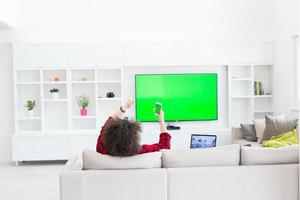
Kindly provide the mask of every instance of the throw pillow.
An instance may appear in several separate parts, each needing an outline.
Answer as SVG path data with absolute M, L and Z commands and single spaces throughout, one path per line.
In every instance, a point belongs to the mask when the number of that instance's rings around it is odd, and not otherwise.
M 297 125 L 297 119 L 290 120 L 277 118 L 267 115 L 265 116 L 266 124 L 266 128 L 263 135 L 263 141 L 271 139 L 274 136 L 276 136 L 282 133 L 291 131 L 295 129 Z
M 241 128 L 243 134 L 245 139 L 249 141 L 252 141 L 256 142 L 257 140 L 257 138 L 254 124 L 240 124 Z
M 299 144 L 298 138 L 297 136 L 296 129 L 295 129 L 292 131 L 286 132 L 276 136 L 274 136 L 269 140 L 264 141 L 263 143 L 263 147 L 272 147 L 276 148 L 279 147 L 283 147 L 292 145 Z
M 258 143 L 262 143 L 263 139 L 264 132 L 266 127 L 266 123 L 265 119 L 255 119 L 254 122 L 255 129 L 257 138 L 258 138 L 257 141 Z M 277 117 L 275 118 L 285 119 L 285 115 L 279 115 L 274 117 Z

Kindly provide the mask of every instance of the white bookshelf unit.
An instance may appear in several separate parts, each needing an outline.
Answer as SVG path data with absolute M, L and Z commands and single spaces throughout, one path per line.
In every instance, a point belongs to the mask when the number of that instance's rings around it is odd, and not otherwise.
M 15 70 L 15 125 L 16 129 L 15 134 L 15 143 L 26 146 L 30 146 L 33 148 L 19 148 L 23 151 L 18 153 L 18 148 L 15 148 L 13 160 L 43 160 L 40 153 L 34 153 L 34 151 L 41 151 L 44 149 L 37 147 L 37 139 L 47 143 L 53 141 L 54 146 L 49 148 L 57 148 L 58 152 L 56 156 L 51 153 L 44 152 L 46 159 L 68 159 L 70 152 L 79 152 L 84 148 L 94 146 L 101 127 L 109 114 L 118 108 L 122 102 L 122 67 L 116 67 L 112 68 L 104 67 L 81 68 L 63 67 L 58 68 L 23 68 Z M 82 95 L 86 95 L 89 99 L 88 113 L 85 117 L 80 115 L 80 109 L 77 98 Z M 28 114 L 25 105 L 28 100 L 36 101 L 36 105 L 33 111 L 33 116 Z M 59 98 L 53 98 L 49 92 L 54 88 L 59 89 Z M 106 92 L 114 92 L 115 98 L 109 98 L 106 97 Z M 76 140 L 76 138 L 81 138 L 81 140 Z M 19 157 L 17 156 L 23 154 Z
M 22 132 L 38 131 L 42 132 L 47 131 L 61 131 L 84 130 L 98 130 L 97 124 L 102 124 L 108 115 L 120 105 L 122 100 L 122 82 L 121 77 L 122 71 L 122 67 L 110 69 L 110 68 L 95 67 L 93 68 L 70 68 L 40 69 L 30 70 L 24 69 L 16 70 L 16 84 L 17 90 L 16 94 L 17 104 L 16 114 L 18 120 L 16 121 L 17 133 Z M 80 109 L 77 102 L 77 98 L 82 95 L 86 95 L 89 99 L 88 116 L 80 116 Z M 27 116 L 25 105 L 28 100 L 33 100 L 37 103 L 33 110 L 34 116 Z M 59 98 L 52 99 L 50 91 L 53 87 L 59 89 Z M 114 92 L 115 98 L 106 98 L 106 92 Z M 53 77 L 57 77 L 59 80 L 55 81 Z
M 240 126 L 240 123 L 253 123 L 253 119 L 260 119 L 264 118 L 265 114 L 274 114 L 273 99 L 273 63 L 253 63 L 251 64 L 234 64 L 228 66 L 228 89 L 229 117 L 229 127 L 233 126 L 237 127 Z M 263 85 L 264 91 L 264 95 L 255 95 L 254 90 L 254 82 L 259 80 Z

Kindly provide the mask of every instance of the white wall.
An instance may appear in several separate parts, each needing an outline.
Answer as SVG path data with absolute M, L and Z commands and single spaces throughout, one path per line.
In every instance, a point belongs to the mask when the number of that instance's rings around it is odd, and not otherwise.
M 274 77 L 275 82 L 274 85 L 275 105 L 275 109 L 277 113 L 286 113 L 290 117 L 297 117 L 297 113 L 292 111 L 291 112 L 293 92 L 292 88 L 293 80 L 293 67 L 292 36 L 298 34 L 299 17 L 299 0 L 276 0 L 274 5 L 274 13 L 277 13 L 274 16 L 274 37 L 276 44 L 275 60 Z
M 19 12 L 18 0 L 0 0 L 0 21 L 1 21 L 7 25 L 11 26 L 12 27 L 16 26 L 17 16 L 18 10 Z
M 272 32 L 273 0 L 188 0 L 150 0 L 108 0 L 29 0 L 23 1 L 19 1 L 20 10 L 18 14 L 16 29 L 17 35 L 17 40 L 23 42 L 60 42 L 64 43 L 69 42 L 97 42 L 152 41 L 187 41 L 210 40 L 232 40 L 236 41 L 255 40 L 269 40 Z
M 13 104 L 13 78 L 12 80 L 13 75 L 12 64 L 12 46 L 9 44 L 0 44 L 0 92 L 1 90 L 0 97 L 0 103 L 1 107 L 0 118 L 0 162 L 6 161 L 10 161 L 11 151 L 11 135 L 13 132 L 13 121 L 14 123 L 13 116 L 14 111 Z

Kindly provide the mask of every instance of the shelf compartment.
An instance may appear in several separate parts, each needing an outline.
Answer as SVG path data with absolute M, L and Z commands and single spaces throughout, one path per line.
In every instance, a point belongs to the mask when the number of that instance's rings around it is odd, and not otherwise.
M 115 98 L 120 98 L 121 96 L 122 90 L 121 83 L 98 83 L 98 91 L 97 95 L 98 99 L 105 98 L 107 97 L 107 93 L 109 92 L 113 92 L 115 96 Z
M 31 82 L 29 83 L 36 82 L 40 82 L 40 70 L 19 70 L 15 73 L 17 73 L 17 81 L 18 83 L 22 83 Z
M 41 120 L 20 120 L 19 123 L 19 130 L 22 131 L 26 132 L 27 131 L 41 131 Z
M 251 79 L 251 73 L 252 75 L 251 70 L 252 72 L 251 67 L 251 65 L 233 65 L 229 66 L 231 67 L 231 77 L 228 77 L 233 80 L 236 79 Z
M 57 82 L 64 81 L 68 80 L 65 78 L 67 77 L 66 74 L 66 70 L 64 69 L 57 69 L 55 70 L 44 70 L 43 73 L 43 77 L 44 75 L 43 80 L 45 82 Z M 59 78 L 59 81 L 55 81 L 54 78 L 57 77 Z
M 244 98 L 240 99 L 232 99 L 231 102 L 231 107 L 230 118 L 230 123 L 232 126 L 239 127 L 240 125 L 240 123 L 250 123 L 252 122 L 251 109 L 251 102 L 252 102 L 251 98 Z
M 95 70 L 93 69 L 72 69 L 72 82 L 82 82 L 91 81 L 95 81 Z M 85 81 L 83 81 L 83 78 L 85 78 Z
M 92 116 L 96 115 L 96 111 L 95 94 L 95 84 L 91 83 L 87 84 L 73 84 L 72 87 L 72 115 L 75 116 L 80 115 L 80 109 L 81 109 L 78 105 L 78 98 L 83 95 L 84 95 L 88 96 L 89 100 L 89 106 L 87 107 L 88 111 L 88 115 L 92 115 Z
M 122 69 L 112 68 L 114 69 L 105 68 L 101 68 L 99 69 L 98 70 L 98 81 L 121 81 L 122 71 Z
M 244 81 L 240 82 L 232 82 L 231 87 L 231 96 L 233 97 L 238 96 L 236 97 L 243 96 L 251 96 L 252 90 L 252 82 Z
M 54 99 L 52 98 L 52 94 L 50 92 L 51 89 L 55 88 L 59 89 L 59 98 L 63 99 L 67 99 L 67 85 L 65 84 L 57 84 L 51 85 L 53 84 L 46 84 L 48 85 L 44 85 L 44 95 L 45 99 L 50 100 L 60 100 L 58 99 Z
M 54 104 L 45 104 L 45 130 L 66 130 L 68 129 L 67 108 L 67 104 L 63 102 L 58 102 Z
M 254 81 L 257 81 L 262 83 L 264 92 L 266 95 L 267 93 L 272 94 L 273 92 L 273 87 L 272 89 L 273 82 L 272 78 L 273 76 L 272 71 L 273 73 L 273 68 L 268 65 L 255 65 L 254 68 Z
M 41 116 L 41 112 L 40 95 L 40 85 L 18 85 L 17 88 L 17 96 L 18 112 L 18 116 L 21 118 L 27 117 L 27 111 L 26 107 L 25 107 L 28 100 L 35 100 L 35 107 L 33 110 L 35 116 Z
M 254 112 L 259 111 L 273 111 L 273 99 L 271 98 L 255 98 L 254 101 Z
M 73 129 L 78 130 L 87 130 L 96 129 L 96 118 L 74 118 L 73 121 Z

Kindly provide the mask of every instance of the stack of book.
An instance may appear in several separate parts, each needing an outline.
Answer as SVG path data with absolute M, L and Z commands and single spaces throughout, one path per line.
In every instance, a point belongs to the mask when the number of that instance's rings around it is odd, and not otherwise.
M 254 81 L 254 95 L 264 95 L 263 84 L 262 83 L 258 81 Z

